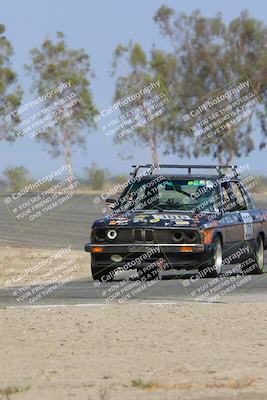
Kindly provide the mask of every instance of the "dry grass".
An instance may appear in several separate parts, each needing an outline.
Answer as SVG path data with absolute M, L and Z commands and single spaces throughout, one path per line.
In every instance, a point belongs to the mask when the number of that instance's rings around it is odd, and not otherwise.
M 151 381 L 146 381 L 141 378 L 135 379 L 137 380 L 132 380 L 132 386 L 140 389 L 147 390 L 189 390 L 195 388 L 208 388 L 212 389 L 214 388 L 219 389 L 223 388 L 234 389 L 241 389 L 249 387 L 253 385 L 257 381 L 253 378 L 245 378 L 241 380 L 233 378 L 225 381 L 214 381 L 210 383 L 201 384 L 191 383 L 183 383 L 165 384 L 157 382 Z
M 0 395 L 4 397 L 8 400 L 10 399 L 10 396 L 14 394 L 23 392 L 29 389 L 31 387 L 29 386 L 24 387 L 12 386 L 8 386 L 4 388 L 0 388 Z

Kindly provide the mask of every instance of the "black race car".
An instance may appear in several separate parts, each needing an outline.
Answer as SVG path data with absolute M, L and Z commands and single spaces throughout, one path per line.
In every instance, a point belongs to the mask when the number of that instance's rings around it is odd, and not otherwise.
M 264 268 L 264 251 L 267 246 L 267 212 L 257 208 L 245 181 L 239 178 L 238 167 L 234 166 L 190 165 L 161 165 L 155 166 L 149 165 L 134 166 L 133 176 L 118 199 L 107 199 L 106 203 L 109 207 L 109 214 L 93 223 L 91 235 L 91 242 L 85 245 L 85 251 L 91 252 L 91 266 L 93 279 L 105 282 L 113 279 L 116 269 L 133 269 L 142 270 L 143 277 L 156 277 L 160 269 L 198 269 L 203 277 L 219 276 L 226 264 L 240 264 L 248 269 L 249 273 L 262 273 Z M 187 169 L 185 174 L 160 174 L 163 169 Z M 138 173 L 145 168 L 146 174 Z M 205 172 L 196 173 L 197 169 Z

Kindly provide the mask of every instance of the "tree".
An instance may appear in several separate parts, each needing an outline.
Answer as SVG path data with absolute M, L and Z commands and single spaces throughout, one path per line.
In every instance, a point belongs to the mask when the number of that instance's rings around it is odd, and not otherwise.
M 5 32 L 5 26 L 0 24 L 0 93 L 0 114 L 5 117 L 3 119 L 0 123 L 0 140 L 6 140 L 11 142 L 15 140 L 15 135 L 12 135 L 11 129 L 15 124 L 19 122 L 19 118 L 17 116 L 13 116 L 11 113 L 17 109 L 21 103 L 22 95 L 23 94 L 21 88 L 16 84 L 17 78 L 16 73 L 12 70 L 11 65 L 11 58 L 13 54 L 13 49 L 10 42 L 6 38 L 4 34 Z
M 109 176 L 109 172 L 107 170 L 98 168 L 96 163 L 94 161 L 89 168 L 86 168 L 86 175 L 88 176 L 89 182 L 90 185 L 93 190 L 102 190 L 106 181 Z
M 9 191 L 16 192 L 18 191 L 25 186 L 30 183 L 29 175 L 29 171 L 24 167 L 23 166 L 19 166 L 19 167 L 8 168 L 4 170 L 3 175 L 7 178 L 8 188 Z
M 150 55 L 146 55 L 140 44 L 131 42 L 126 46 L 120 45 L 115 49 L 113 64 L 113 73 L 117 78 L 114 99 L 115 102 L 122 99 L 130 94 L 134 94 L 145 88 L 152 82 L 160 82 L 160 87 L 155 88 L 154 95 L 158 94 L 170 84 L 173 72 L 176 68 L 176 60 L 172 55 L 168 55 L 165 59 L 162 52 L 152 48 Z M 155 118 L 126 134 L 123 133 L 124 127 L 118 131 L 115 137 L 115 143 L 121 143 L 130 142 L 137 146 L 144 145 L 149 147 L 151 153 L 151 157 L 154 164 L 159 164 L 159 156 L 158 149 L 163 140 L 166 129 L 166 112 L 159 118 Z M 142 107 L 146 114 L 151 114 L 154 112 L 145 103 L 147 96 L 143 96 L 139 99 L 135 99 L 134 103 L 128 103 L 120 108 L 121 115 L 134 114 L 133 110 Z M 126 76 L 124 72 L 120 74 L 120 64 L 125 60 L 129 70 Z M 137 110 L 136 118 L 140 112 Z
M 71 92 L 75 93 L 77 102 L 71 107 L 71 116 L 67 118 L 63 117 L 70 111 L 67 105 L 63 104 L 57 105 L 57 124 L 51 129 L 47 129 L 46 132 L 36 136 L 36 140 L 43 142 L 48 145 L 49 151 L 53 156 L 58 156 L 64 154 L 65 160 L 69 167 L 69 175 L 73 175 L 72 156 L 73 158 L 73 147 L 77 145 L 84 149 L 88 132 L 95 127 L 94 117 L 96 116 L 97 111 L 94 105 L 91 91 L 89 78 L 94 76 L 92 71 L 89 57 L 83 49 L 75 50 L 68 47 L 63 32 L 57 32 L 57 39 L 54 43 L 49 39 L 45 39 L 40 49 L 34 47 L 31 51 L 31 64 L 24 66 L 33 79 L 32 88 L 39 96 L 46 94 L 63 83 L 69 83 Z M 60 93 L 53 93 L 53 102 L 62 100 L 63 95 Z M 49 106 L 51 102 L 49 99 L 44 101 L 44 107 Z
M 188 143 L 188 154 L 196 156 L 203 155 L 210 155 L 221 163 L 231 163 L 235 157 L 239 157 L 243 154 L 249 154 L 254 148 L 252 115 L 260 122 L 263 139 L 260 144 L 260 148 L 265 147 L 267 134 L 267 72 L 266 68 L 267 56 L 266 42 L 267 38 L 267 28 L 262 22 L 250 17 L 247 11 L 243 11 L 240 16 L 226 25 L 223 20 L 221 14 L 217 14 L 214 18 L 203 17 L 199 11 L 194 11 L 191 15 L 175 14 L 174 10 L 163 5 L 155 15 L 154 20 L 159 25 L 162 35 L 167 39 L 172 47 L 171 53 L 165 52 L 165 57 L 174 56 L 177 63 L 175 78 L 168 90 L 172 93 L 176 93 L 175 99 L 177 112 L 167 137 L 167 151 L 183 155 L 183 149 L 177 138 L 177 132 L 183 132 L 183 142 Z M 248 119 L 237 126 L 230 127 L 221 135 L 209 138 L 208 135 L 202 135 L 197 138 L 192 137 L 192 132 L 188 131 L 181 117 L 181 110 L 194 106 L 203 98 L 234 80 L 237 80 L 243 76 L 248 77 L 252 83 L 257 93 L 261 95 L 260 100 Z M 205 117 L 202 113 L 196 121 L 198 122 Z

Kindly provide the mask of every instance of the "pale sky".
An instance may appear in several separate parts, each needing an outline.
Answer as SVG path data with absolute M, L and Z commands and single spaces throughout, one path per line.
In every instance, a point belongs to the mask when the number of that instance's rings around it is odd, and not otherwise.
M 153 20 L 153 16 L 160 6 L 164 4 L 173 8 L 177 11 L 183 11 L 190 14 L 194 9 L 200 9 L 205 16 L 212 16 L 220 10 L 227 22 L 239 15 L 241 10 L 247 8 L 253 16 L 266 22 L 267 18 L 267 3 L 261 0 L 249 1 L 250 0 L 214 2 L 214 0 L 181 0 L 177 1 L 167 0 L 134 0 L 76 0 L 75 2 L 66 0 L 13 0 L 5 1 L 1 0 L 1 23 L 6 25 L 6 36 L 11 42 L 14 48 L 13 67 L 18 74 L 20 82 L 24 90 L 23 104 L 33 98 L 28 89 L 30 82 L 23 69 L 24 64 L 29 63 L 29 50 L 34 47 L 39 47 L 43 40 L 48 35 L 54 36 L 57 31 L 64 31 L 68 44 L 74 48 L 84 48 L 90 56 L 92 65 L 96 75 L 92 83 L 92 89 L 95 102 L 98 109 L 102 109 L 112 105 L 112 97 L 114 93 L 114 79 L 110 75 L 111 64 L 113 51 L 119 43 L 126 44 L 130 38 L 140 43 L 146 51 L 150 50 L 153 43 L 160 48 L 166 48 L 166 44 Z M 132 147 L 133 161 L 123 160 L 117 155 L 123 148 L 113 145 L 113 139 L 97 132 L 88 135 L 87 146 L 87 155 L 78 150 L 74 154 L 74 167 L 77 175 L 83 176 L 85 168 L 94 160 L 100 167 L 109 169 L 112 174 L 129 173 L 131 163 L 151 163 L 150 149 Z M 64 163 L 63 158 L 54 159 L 43 149 L 43 145 L 26 137 L 18 140 L 12 145 L 1 142 L 0 173 L 8 166 L 15 166 L 22 165 L 29 169 L 33 177 L 40 177 L 57 168 Z M 267 175 L 265 150 L 260 152 L 255 150 L 248 158 L 237 159 L 237 163 L 249 162 L 253 172 Z M 208 158 L 203 158 L 187 160 L 174 155 L 166 156 L 161 156 L 161 163 L 199 163 L 203 162 L 217 163 Z M 254 132 L 258 141 L 258 132 Z

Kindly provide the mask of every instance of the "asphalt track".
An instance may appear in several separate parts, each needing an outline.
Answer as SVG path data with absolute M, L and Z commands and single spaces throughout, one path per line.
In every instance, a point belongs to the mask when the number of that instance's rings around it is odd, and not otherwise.
M 193 272 L 163 272 L 160 280 L 146 284 L 133 278 L 126 282 L 122 278 L 128 278 L 119 274 L 114 282 L 102 283 L 99 288 L 90 280 L 71 281 L 55 289 L 41 299 L 31 302 L 26 299 L 18 298 L 26 291 L 18 288 L 0 288 L 0 307 L 39 306 L 92 305 L 122 305 L 128 302 L 136 302 L 158 304 L 181 304 L 185 302 L 199 302 L 209 304 L 216 303 L 249 302 L 267 302 L 267 251 L 265 258 L 266 268 L 266 273 L 259 275 L 243 275 L 236 270 L 234 265 L 223 271 L 225 275 L 217 280 L 205 278 L 198 279 L 197 275 Z M 0 196 L 0 215 L 1 219 L 0 230 L 0 243 L 5 245 L 61 247 L 68 245 L 77 249 L 83 249 L 84 243 L 88 241 L 91 223 L 99 214 L 90 197 L 86 195 L 80 195 L 75 198 L 68 207 L 63 208 L 41 221 L 28 227 L 18 225 L 4 202 L 4 196 Z M 265 198 L 259 198 L 258 205 L 262 208 L 267 208 Z
M 59 248 L 71 245 L 71 249 L 84 249 L 84 244 L 90 240 L 90 228 L 93 221 L 101 216 L 100 211 L 101 208 L 96 206 L 93 201 L 94 196 L 82 194 L 73 196 L 73 199 L 69 200 L 65 206 L 59 207 L 53 212 L 47 213 L 44 217 L 37 219 L 31 223 L 26 223 L 26 221 L 17 221 L 12 210 L 12 202 L 9 206 L 5 203 L 5 199 L 12 194 L 0 194 L 0 243 L 6 245 L 10 245 L 34 247 L 50 247 Z M 23 201 L 26 202 L 35 194 L 23 195 Z
M 231 266 L 228 270 L 224 271 L 225 276 L 217 279 L 205 278 L 197 279 L 197 273 L 180 273 L 164 272 L 160 280 L 148 282 L 149 286 L 144 287 L 147 283 L 141 282 L 136 279 L 131 279 L 126 282 L 119 274 L 115 281 L 107 283 L 102 283 L 97 288 L 94 282 L 89 279 L 69 282 L 45 295 L 42 299 L 30 302 L 26 299 L 21 299 L 20 296 L 27 292 L 25 289 L 15 288 L 8 288 L 0 289 L 0 307 L 19 306 L 34 306 L 77 305 L 122 305 L 129 302 L 135 302 L 160 304 L 176 304 L 184 302 L 196 302 L 209 304 L 216 303 L 240 303 L 267 302 L 267 272 L 261 275 L 244 275 L 231 272 L 235 266 Z M 130 293 L 131 297 L 126 299 L 126 293 Z

